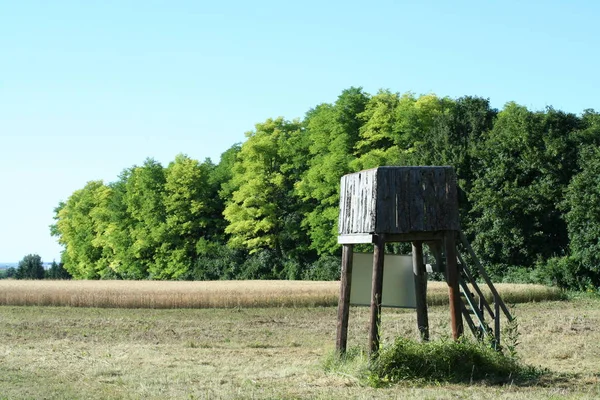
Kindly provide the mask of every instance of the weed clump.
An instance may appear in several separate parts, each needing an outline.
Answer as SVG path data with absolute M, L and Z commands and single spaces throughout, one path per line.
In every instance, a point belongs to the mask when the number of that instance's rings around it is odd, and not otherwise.
M 373 386 L 380 386 L 391 383 L 409 380 L 435 382 L 463 383 L 482 382 L 496 384 L 528 380 L 541 372 L 533 368 L 522 365 L 515 356 L 507 356 L 483 344 L 465 340 L 455 341 L 444 340 L 432 342 L 420 343 L 404 338 L 397 338 L 394 342 L 381 350 L 378 357 L 370 362 L 368 381 Z
M 394 342 L 383 347 L 376 358 L 370 360 L 364 352 L 353 348 L 343 355 L 335 354 L 327 358 L 324 365 L 326 370 L 350 377 L 362 383 L 375 387 L 381 387 L 396 383 L 481 383 L 488 384 L 523 383 L 534 380 L 545 372 L 539 369 L 521 364 L 515 354 L 505 355 L 482 343 L 465 340 L 454 341 L 444 340 L 421 343 L 405 338 L 397 338 Z

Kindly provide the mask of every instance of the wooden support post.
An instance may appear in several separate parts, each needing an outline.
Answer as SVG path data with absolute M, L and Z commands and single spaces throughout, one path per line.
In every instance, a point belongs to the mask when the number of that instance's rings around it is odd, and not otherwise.
M 494 323 L 495 345 L 495 349 L 500 351 L 501 347 L 500 326 L 500 301 L 499 296 L 494 296 Z
M 353 244 L 344 244 L 342 251 L 341 282 L 340 280 L 340 293 L 338 307 L 337 334 L 336 337 L 336 350 L 340 353 L 345 353 L 347 346 L 347 338 L 349 315 L 350 296 L 352 279 L 353 255 Z
M 384 259 L 385 251 L 385 239 L 384 235 L 377 235 L 374 247 L 372 285 L 370 311 L 369 342 L 369 351 L 371 356 L 378 354 L 380 339 L 379 331 L 381 320 L 381 308 L 382 298 L 383 276 Z
M 449 296 L 451 320 L 453 337 L 456 341 L 463 333 L 463 324 L 461 310 L 461 303 L 458 280 L 458 272 L 456 248 L 455 237 L 455 231 L 450 230 L 446 232 L 444 243 L 445 241 L 446 267 L 446 278 L 449 290 Z
M 416 241 L 412 243 L 412 258 L 414 279 L 416 300 L 417 324 L 421 340 L 424 341 L 429 341 L 429 335 L 428 314 L 426 298 L 427 288 L 427 275 L 424 263 L 423 262 L 423 247 L 421 241 Z

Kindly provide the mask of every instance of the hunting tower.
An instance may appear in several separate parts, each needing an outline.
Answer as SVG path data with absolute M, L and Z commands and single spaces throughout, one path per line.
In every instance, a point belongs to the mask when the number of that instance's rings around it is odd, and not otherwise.
M 383 277 L 385 244 L 391 242 L 411 242 L 417 314 L 417 324 L 422 340 L 429 340 L 426 298 L 427 273 L 423 260 L 423 243 L 428 246 L 440 265 L 445 265 L 444 271 L 449 293 L 450 309 L 453 337 L 456 339 L 463 334 L 463 314 L 471 330 L 479 337 L 491 333 L 499 344 L 499 308 L 503 309 L 508 319 L 512 318 L 475 256 L 473 251 L 460 230 L 456 176 L 452 167 L 379 167 L 343 176 L 341 180 L 338 242 L 343 245 L 341 278 L 336 345 L 337 351 L 344 352 L 346 348 L 351 285 L 353 245 L 365 243 L 374 244 L 369 339 L 369 348 L 372 353 L 378 351 Z M 461 249 L 470 257 L 489 286 L 493 296 L 494 311 L 477 285 L 461 254 Z M 490 328 L 484 319 L 486 311 L 494 322 L 494 329 Z M 457 241 L 462 244 L 462 248 L 457 245 Z

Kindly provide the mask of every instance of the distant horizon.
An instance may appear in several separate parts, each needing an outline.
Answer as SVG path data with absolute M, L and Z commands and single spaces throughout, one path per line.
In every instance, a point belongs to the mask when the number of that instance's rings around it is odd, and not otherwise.
M 17 267 L 19 263 L 19 261 L 15 262 L 0 262 L 0 269 L 6 269 L 12 267 Z M 49 266 L 53 263 L 51 262 L 47 262 L 43 261 L 43 265 L 44 267 Z

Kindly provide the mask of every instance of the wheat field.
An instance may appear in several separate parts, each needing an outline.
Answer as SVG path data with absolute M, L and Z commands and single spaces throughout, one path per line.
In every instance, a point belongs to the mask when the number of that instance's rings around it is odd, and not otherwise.
M 331 306 L 337 304 L 339 293 L 339 281 L 260 281 L 256 280 L 240 281 L 70 281 L 1 280 L 0 285 L 0 305 L 23 306 L 62 306 L 79 307 L 172 309 L 176 308 L 295 307 Z M 537 285 L 498 284 L 497 288 L 506 303 L 520 303 L 536 301 L 560 300 L 565 296 L 558 289 Z M 448 304 L 448 292 L 446 284 L 442 282 L 428 282 L 428 304 L 433 305 Z

